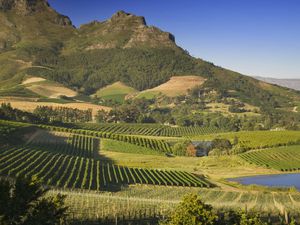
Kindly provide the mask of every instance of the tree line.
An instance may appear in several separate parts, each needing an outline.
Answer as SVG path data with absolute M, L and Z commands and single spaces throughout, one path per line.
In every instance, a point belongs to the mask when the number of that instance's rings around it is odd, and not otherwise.
M 51 124 L 68 123 L 87 122 L 92 121 L 92 109 L 83 110 L 75 109 L 64 107 L 60 107 L 38 106 L 33 112 L 33 113 L 20 110 L 12 107 L 10 103 L 2 103 L 0 106 L 0 119 L 10 120 L 22 122 L 27 122 L 37 124 L 42 123 Z

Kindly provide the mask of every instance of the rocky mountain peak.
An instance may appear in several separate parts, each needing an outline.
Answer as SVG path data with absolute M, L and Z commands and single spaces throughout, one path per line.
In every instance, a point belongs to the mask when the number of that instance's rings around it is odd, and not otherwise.
M 147 26 L 145 18 L 141 16 L 137 16 L 133 14 L 129 13 L 126 12 L 121 10 L 121 11 L 116 12 L 109 20 L 111 22 L 122 22 L 131 21 L 142 26 Z
M 45 0 L 0 0 L 0 10 L 4 11 L 15 10 L 18 14 L 25 15 L 35 12 L 42 11 L 50 7 L 47 1 Z
M 47 0 L 0 0 L 0 11 L 4 11 L 4 12 L 8 11 L 12 11 L 17 15 L 23 16 L 28 15 L 30 15 L 34 13 L 44 12 L 48 12 L 52 13 L 52 21 L 57 24 L 64 26 L 71 26 L 72 24 L 71 20 L 66 16 L 60 14 L 56 12 L 50 6 Z

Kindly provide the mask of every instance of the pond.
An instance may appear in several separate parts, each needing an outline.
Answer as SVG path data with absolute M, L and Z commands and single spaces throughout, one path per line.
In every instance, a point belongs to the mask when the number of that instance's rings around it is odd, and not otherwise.
M 295 173 L 297 174 L 288 174 L 268 175 L 263 175 L 247 177 L 232 178 L 227 180 L 237 182 L 245 185 L 249 185 L 253 184 L 271 187 L 290 187 L 294 186 L 295 187 L 300 191 L 300 173 Z

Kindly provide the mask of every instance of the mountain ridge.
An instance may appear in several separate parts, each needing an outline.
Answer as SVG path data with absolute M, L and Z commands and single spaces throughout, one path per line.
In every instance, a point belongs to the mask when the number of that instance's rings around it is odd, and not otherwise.
M 233 97 L 253 105 L 261 107 L 278 108 L 292 107 L 294 100 L 299 98 L 299 94 L 293 91 L 270 86 L 266 87 L 262 82 L 233 71 L 218 67 L 211 63 L 193 57 L 175 43 L 175 36 L 156 27 L 148 26 L 144 17 L 121 11 L 117 12 L 110 18 L 104 21 L 95 21 L 76 28 L 69 22 L 58 18 L 69 18 L 58 13 L 44 0 L 0 0 L 0 6 L 6 10 L 0 10 L 0 25 L 4 28 L 0 32 L 0 62 L 3 66 L 0 70 L 0 90 L 9 90 L 22 82 L 25 75 L 40 77 L 60 83 L 82 94 L 91 95 L 101 88 L 118 81 L 122 82 L 127 85 L 140 91 L 153 88 L 166 82 L 173 76 L 193 75 L 202 77 L 206 80 L 202 89 L 212 89 L 224 97 Z M 26 11 L 30 14 L 17 13 L 16 10 Z M 19 3 L 21 8 L 16 7 L 15 3 Z

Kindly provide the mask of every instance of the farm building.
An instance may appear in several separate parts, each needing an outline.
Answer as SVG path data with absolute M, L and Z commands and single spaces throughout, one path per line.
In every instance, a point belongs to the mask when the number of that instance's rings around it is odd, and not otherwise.
M 195 150 L 195 156 L 198 157 L 208 156 L 208 154 L 211 149 L 212 145 L 212 141 L 192 141 L 191 144 L 194 148 Z

